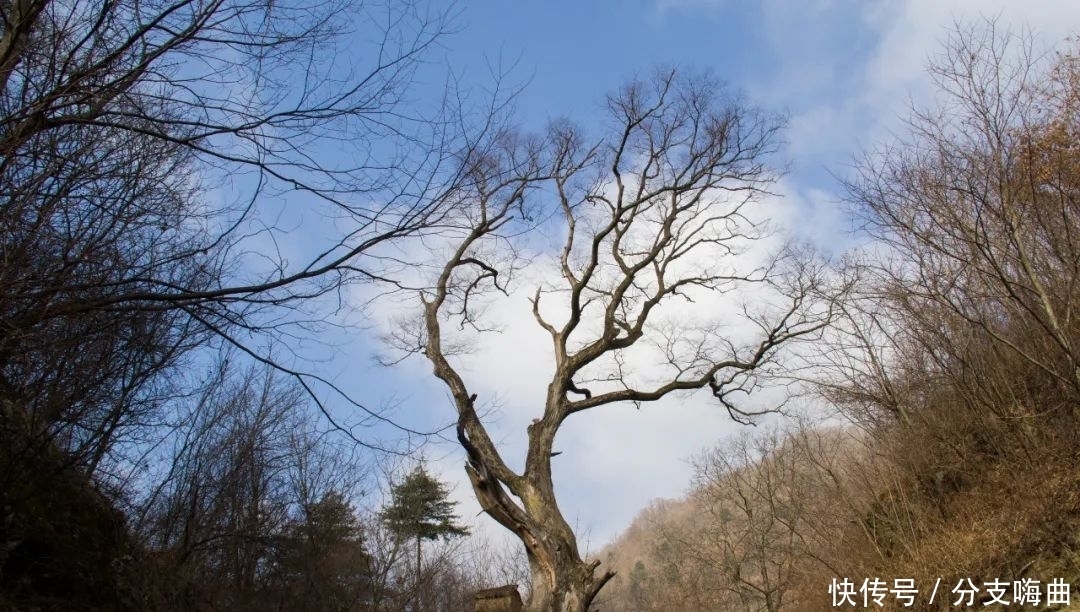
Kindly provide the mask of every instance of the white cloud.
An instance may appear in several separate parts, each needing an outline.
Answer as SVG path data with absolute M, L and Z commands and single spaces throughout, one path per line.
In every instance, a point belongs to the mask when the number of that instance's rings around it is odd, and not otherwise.
M 909 0 L 901 3 L 863 3 L 857 21 L 873 33 L 877 42 L 850 84 L 822 83 L 818 87 L 842 87 L 846 95 L 823 101 L 801 111 L 793 119 L 794 129 L 791 135 L 794 153 L 819 151 L 824 147 L 845 149 L 855 153 L 859 147 L 867 147 L 879 142 L 898 127 L 900 118 L 907 115 L 910 104 L 927 104 L 932 85 L 925 71 L 929 60 L 940 52 L 943 42 L 957 25 L 978 25 L 982 21 L 993 20 L 999 30 L 1016 33 L 1031 32 L 1037 37 L 1037 47 L 1044 49 L 1052 48 L 1080 30 L 1080 2 L 1063 2 L 1059 0 Z M 803 63 L 828 62 L 828 58 L 804 57 Z

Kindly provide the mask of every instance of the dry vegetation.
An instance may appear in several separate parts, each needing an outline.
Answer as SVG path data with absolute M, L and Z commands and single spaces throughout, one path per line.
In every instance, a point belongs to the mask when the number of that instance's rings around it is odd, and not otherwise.
M 946 102 L 939 108 L 913 115 L 907 139 L 867 158 L 848 188 L 853 208 L 875 241 L 873 252 L 852 258 L 849 269 L 859 277 L 859 289 L 818 355 L 826 373 L 815 381 L 818 390 L 850 423 L 841 429 L 797 428 L 745 437 L 699 459 L 697 483 L 686 501 L 662 503 L 646 512 L 608 555 L 624 571 L 608 595 L 606 610 L 821 610 L 833 604 L 827 589 L 833 579 L 911 578 L 922 591 L 910 610 L 945 610 L 957 599 L 951 588 L 968 577 L 981 589 L 975 605 L 989 601 L 983 583 L 997 579 L 1009 582 L 1006 596 L 1012 601 L 1012 582 L 1028 578 L 1042 581 L 1045 610 L 1045 583 L 1058 577 L 1075 586 L 1080 582 L 1080 329 L 1076 310 L 1080 278 L 1080 114 L 1080 64 L 1071 52 L 1035 59 L 1023 40 L 987 28 L 958 31 L 931 71 Z M 939 577 L 943 590 L 931 606 L 928 594 Z M 891 594 L 882 609 L 903 609 Z
M 772 153 L 779 123 L 722 97 L 713 81 L 660 73 L 607 99 L 616 127 L 603 147 L 560 122 L 541 140 L 503 130 L 500 101 L 473 127 L 462 107 L 437 118 L 399 108 L 423 53 L 450 24 L 420 4 L 389 2 L 378 63 L 351 86 L 330 70 L 297 96 L 281 85 L 320 67 L 308 61 L 340 39 L 345 1 L 308 7 L 256 0 L 70 2 L 22 0 L 0 3 L 0 397 L 0 610 L 463 611 L 476 588 L 534 580 L 529 610 L 558 611 L 614 611 L 813 611 L 830 608 L 829 583 L 836 578 L 911 578 L 922 591 L 911 610 L 945 610 L 957 581 L 1080 580 L 1080 210 L 1080 60 L 1071 52 L 1036 57 L 1023 40 L 987 27 L 958 31 L 932 68 L 942 106 L 913 114 L 905 138 L 866 158 L 847 188 L 870 247 L 846 261 L 841 301 L 824 266 L 790 252 L 760 269 L 712 268 L 742 253 L 744 212 L 775 179 L 762 158 Z M 380 283 L 401 291 L 401 262 L 376 248 L 434 234 L 451 239 L 462 241 L 424 300 L 424 330 L 406 346 L 427 355 L 453 394 L 472 484 L 484 509 L 526 543 L 519 557 L 433 546 L 391 532 L 361 492 L 367 480 L 353 434 L 333 422 L 320 399 L 335 395 L 360 414 L 368 410 L 326 381 L 275 359 L 275 350 L 328 325 L 336 297 L 352 283 Z M 555 499 L 550 458 L 558 429 L 570 415 L 607 404 L 651 402 L 674 392 L 708 389 L 736 420 L 754 417 L 730 401 L 777 370 L 780 346 L 810 338 L 809 386 L 846 424 L 788 426 L 742 436 L 697 458 L 697 479 L 687 500 L 656 502 L 597 563 L 583 558 Z M 535 319 L 551 336 L 558 364 L 540 417 L 530 427 L 526 471 L 516 475 L 500 454 L 441 340 L 442 325 L 454 317 L 479 331 L 468 302 L 484 288 L 499 292 L 518 262 L 486 262 L 481 245 L 506 241 L 535 226 L 531 203 L 545 184 L 568 231 L 559 260 L 560 286 L 540 286 L 533 297 Z M 324 206 L 324 218 L 354 226 L 297 266 L 280 257 L 255 270 L 249 228 L 260 224 L 260 203 L 297 192 Z M 742 322 L 761 333 L 739 346 L 716 327 L 698 331 L 646 324 L 652 310 L 672 298 L 746 291 L 762 284 L 790 298 L 789 306 Z M 666 358 L 670 373 L 660 384 L 634 378 L 622 353 L 644 337 Z M 356 144 L 354 168 L 312 157 L 304 145 L 319 137 Z M 242 176 L 255 190 L 215 210 L 205 184 Z M 548 322 L 539 302 L 568 298 L 568 321 Z M 668 265 L 705 247 L 701 271 Z M 930 607 L 926 591 L 939 577 L 946 592 Z M 284 229 L 262 226 L 269 243 Z M 237 83 L 255 93 L 231 97 Z
M 293 353 L 339 322 L 342 292 L 355 283 L 369 283 L 395 266 L 372 252 L 382 245 L 429 233 L 447 210 L 441 191 L 456 181 L 454 160 L 485 132 L 446 104 L 434 112 L 410 94 L 425 53 L 451 28 L 449 11 L 422 2 L 279 2 L 271 0 L 12 0 L 0 6 L 0 610 L 402 610 L 459 610 L 499 564 L 469 565 L 466 556 L 428 549 L 420 565 L 407 542 L 386 530 L 374 511 L 372 460 L 358 461 L 358 448 L 379 443 L 344 427 L 382 416 L 345 394 Z M 300 208 L 319 238 L 286 254 L 298 221 L 281 221 Z M 326 401 L 350 407 L 347 423 L 333 420 Z

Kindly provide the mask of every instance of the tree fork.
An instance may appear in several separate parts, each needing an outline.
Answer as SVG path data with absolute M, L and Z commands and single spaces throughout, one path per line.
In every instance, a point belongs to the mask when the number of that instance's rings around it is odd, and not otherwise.
M 575 535 L 557 505 L 550 464 L 555 436 L 568 416 L 604 405 L 652 403 L 679 392 L 710 391 L 736 420 L 754 415 L 731 404 L 729 394 L 754 388 L 754 373 L 771 363 L 782 344 L 817 334 L 831 318 L 831 309 L 810 299 L 824 293 L 826 277 L 815 260 L 805 260 L 795 251 L 783 251 L 764 264 L 744 263 L 736 256 L 749 243 L 764 237 L 745 212 L 776 178 L 764 161 L 773 151 L 779 123 L 766 115 L 726 100 L 716 80 L 664 71 L 645 81 L 633 81 L 606 102 L 617 129 L 593 142 L 572 127 L 558 122 L 539 139 L 502 130 L 464 161 L 466 177 L 453 197 L 470 205 L 453 221 L 449 249 L 430 288 L 421 292 L 422 327 L 391 338 L 402 351 L 424 354 L 449 390 L 457 411 L 457 436 L 467 456 L 466 470 L 481 508 L 524 542 L 533 580 L 528 612 L 583 612 L 615 574 L 581 558 Z M 475 396 L 449 358 L 460 353 L 445 350 L 442 323 L 453 319 L 459 331 L 483 333 L 478 305 L 485 293 L 511 297 L 512 274 L 529 263 L 514 243 L 535 228 L 536 219 L 560 219 L 566 234 L 556 270 L 530 291 L 532 316 L 550 338 L 555 369 L 543 397 L 534 398 L 542 410 L 528 427 L 525 466 L 520 474 L 511 469 L 475 411 Z M 668 307 L 704 295 L 722 295 L 760 286 L 777 297 L 764 313 L 747 312 L 729 317 L 701 312 L 713 327 L 669 329 L 648 324 L 663 320 L 682 321 Z M 626 352 L 637 347 L 652 352 L 664 365 L 659 381 L 624 368 Z M 719 331 L 735 323 L 749 323 L 759 334 L 738 344 Z M 540 302 L 563 299 L 563 318 L 547 320 Z

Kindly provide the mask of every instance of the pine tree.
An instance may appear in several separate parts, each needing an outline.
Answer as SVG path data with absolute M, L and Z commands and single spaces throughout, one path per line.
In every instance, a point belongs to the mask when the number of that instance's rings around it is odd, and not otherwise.
M 423 540 L 447 539 L 467 535 L 470 531 L 457 523 L 458 518 L 455 513 L 457 502 L 453 502 L 448 499 L 449 492 L 445 484 L 428 474 L 423 466 L 419 466 L 408 475 L 405 480 L 391 489 L 391 503 L 381 512 L 381 518 L 393 534 L 401 538 L 415 538 L 416 546 L 416 580 L 419 585 L 421 565 L 421 546 Z
M 329 491 L 319 500 L 307 507 L 304 512 L 287 526 L 278 546 L 278 558 L 274 569 L 282 592 L 283 602 L 291 610 L 319 610 L 325 612 L 342 612 L 355 609 L 371 596 L 371 559 L 364 547 L 362 529 L 354 508 L 342 494 L 336 491 Z

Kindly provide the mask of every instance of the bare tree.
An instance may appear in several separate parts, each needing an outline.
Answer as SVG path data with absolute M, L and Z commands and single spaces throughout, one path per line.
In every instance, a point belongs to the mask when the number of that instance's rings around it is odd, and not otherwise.
M 757 413 L 734 399 L 756 387 L 783 345 L 821 330 L 831 313 L 813 298 L 824 284 L 823 270 L 790 253 L 768 260 L 746 253 L 766 234 L 754 208 L 775 176 L 766 161 L 775 148 L 779 123 L 726 95 L 713 79 L 687 77 L 670 70 L 628 85 L 606 102 L 609 132 L 594 141 L 562 121 L 554 124 L 545 137 L 528 137 L 506 132 L 466 161 L 467 179 L 456 194 L 470 204 L 456 219 L 458 226 L 431 290 L 424 292 L 422 326 L 398 334 L 399 348 L 423 352 L 451 393 L 458 414 L 457 435 L 467 454 L 466 470 L 483 509 L 522 540 L 529 556 L 532 586 L 529 611 L 583 612 L 613 574 L 582 558 L 573 531 L 559 510 L 553 487 L 551 465 L 554 438 L 566 419 L 583 411 L 624 402 L 649 403 L 679 392 L 708 389 L 738 421 Z M 476 397 L 456 363 L 459 339 L 445 324 L 453 320 L 465 334 L 483 330 L 482 307 L 493 291 L 509 294 L 513 273 L 521 267 L 522 234 L 538 223 L 565 233 L 562 247 L 550 259 L 553 273 L 530 292 L 534 320 L 550 336 L 554 373 L 542 401 L 543 410 L 528 428 L 528 449 L 522 473 L 513 471 L 477 414 Z M 775 299 L 772 308 L 743 306 L 727 316 L 711 298 L 754 289 Z
M 182 608 L 190 600 L 212 601 L 214 606 L 238 609 L 348 609 L 359 600 L 370 599 L 372 576 L 359 518 L 353 507 L 365 469 L 336 439 L 319 430 L 315 416 L 302 410 L 307 401 L 301 387 L 263 364 L 241 367 L 222 365 L 222 375 L 209 383 L 160 456 L 147 462 L 154 467 L 143 478 L 140 497 L 132 501 L 131 528 L 143 548 L 139 554 L 147 560 L 141 591 L 145 598 L 153 593 L 162 609 Z M 155 579 L 150 566 L 165 574 Z
M 801 451 L 804 446 L 788 439 L 788 434 L 776 429 L 756 436 L 743 435 L 696 460 L 695 500 L 703 512 L 701 529 L 693 532 L 696 536 L 686 543 L 692 556 L 704 560 L 700 567 L 720 572 L 714 588 L 732 593 L 741 608 L 771 612 L 792 608 L 791 595 L 814 547 L 811 515 L 825 504 L 814 506 L 814 491 L 820 489 L 812 465 Z
M 996 575 L 1008 581 L 1058 554 L 1059 544 L 1041 537 L 1039 523 L 1056 514 L 1054 500 L 1025 506 L 1023 494 L 1002 495 L 1003 484 L 1034 474 L 1052 480 L 1073 472 L 1076 417 L 1079 331 L 1075 309 L 1080 271 L 1077 152 L 1079 79 L 1075 42 L 1058 53 L 1038 53 L 1034 37 L 1001 30 L 993 21 L 958 25 L 928 68 L 936 87 L 935 105 L 914 109 L 903 136 L 865 157 L 848 187 L 853 209 L 876 244 L 852 262 L 861 280 L 839 321 L 819 345 L 828 376 L 821 387 L 843 412 L 865 429 L 868 452 L 846 475 L 852 489 L 872 493 L 845 497 L 860 532 L 845 548 L 845 560 L 868 575 L 887 571 L 921 580 L 924 575 L 956 580 L 965 575 Z M 979 516 L 978 532 L 1016 538 L 989 553 L 976 536 L 943 556 L 940 541 L 963 542 L 975 531 L 962 517 Z
M 938 106 L 913 111 L 906 137 L 866 157 L 848 188 L 854 209 L 880 247 L 852 262 L 861 283 L 843 307 L 843 322 L 823 341 L 822 362 L 831 375 L 822 388 L 847 414 L 882 438 L 918 439 L 924 452 L 909 454 L 901 443 L 893 456 L 899 469 L 936 507 L 937 520 L 945 519 L 951 494 L 978 479 L 980 472 L 1010 456 L 1009 465 L 1045 466 L 1039 456 L 1074 420 L 1080 367 L 1074 306 L 1080 273 L 1076 234 L 1078 221 L 1076 155 L 1071 141 L 1077 132 L 1078 68 L 1075 53 L 1038 54 L 1032 37 L 999 31 L 993 21 L 957 27 L 929 69 L 940 93 Z
M 1077 128 L 1077 61 L 1074 55 L 1038 56 L 1031 39 L 1000 31 L 991 23 L 958 27 L 930 71 L 945 101 L 940 107 L 914 111 L 909 137 L 863 162 L 859 177 L 849 185 L 851 199 L 869 232 L 889 247 L 884 257 L 865 257 L 858 269 L 863 278 L 861 298 L 848 308 L 850 346 L 876 348 L 866 367 L 854 371 L 858 361 L 837 368 L 864 382 L 861 394 L 884 411 L 902 419 L 914 408 L 899 389 L 926 369 L 954 386 L 966 408 L 1012 419 L 1033 415 L 1041 398 L 1025 397 L 1000 370 L 1021 370 L 1052 385 L 1061 401 L 1053 410 L 1067 412 L 1080 388 L 1074 307 L 1080 271 L 1077 240 L 1077 177 L 1071 139 Z
M 385 244 L 436 229 L 451 201 L 442 196 L 459 175 L 450 155 L 469 149 L 461 96 L 435 91 L 429 96 L 408 96 L 423 58 L 450 27 L 454 9 L 437 10 L 422 2 L 281 2 L 258 0 L 126 0 L 90 1 L 16 0 L 0 3 L 0 279 L 0 400 L 17 413 L 21 438 L 12 445 L 57 444 L 70 451 L 74 465 L 98 475 L 116 441 L 158 421 L 163 402 L 178 392 L 162 376 L 214 335 L 312 385 L 319 379 L 291 367 L 284 350 L 269 351 L 267 344 L 293 344 L 291 333 L 310 333 L 340 307 L 335 292 L 351 284 L 389 280 L 400 259 L 380 250 Z M 288 249 L 290 222 L 280 216 L 334 228 L 298 248 Z

